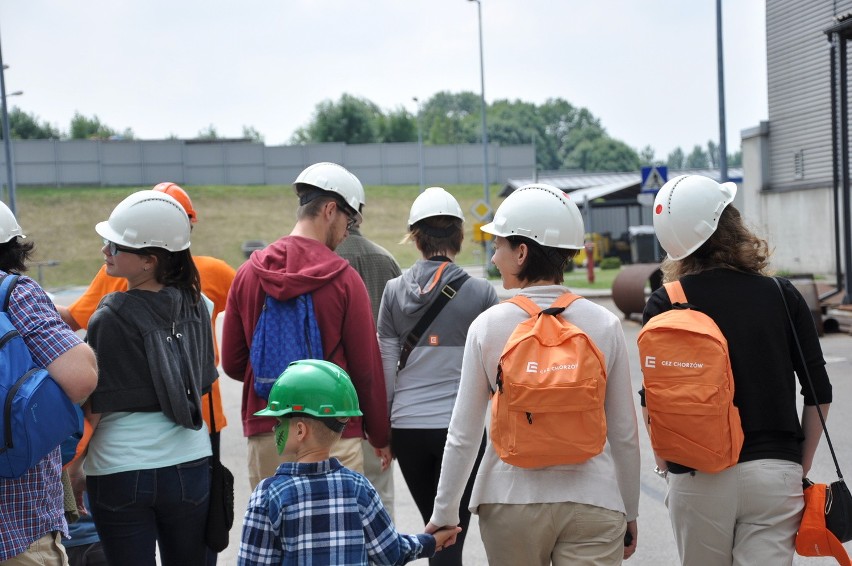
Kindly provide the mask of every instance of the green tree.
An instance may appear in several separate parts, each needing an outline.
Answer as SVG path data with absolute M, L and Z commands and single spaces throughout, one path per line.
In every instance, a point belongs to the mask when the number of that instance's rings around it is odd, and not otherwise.
M 652 146 L 648 145 L 641 149 L 639 153 L 640 163 L 643 166 L 653 166 L 657 164 L 655 161 L 655 151 Z
M 392 111 L 385 115 L 378 116 L 378 129 L 379 130 L 378 141 L 386 143 L 412 142 L 417 140 L 417 121 L 415 117 L 402 107 Z
M 640 160 L 638 154 L 625 143 L 606 136 L 602 136 L 591 139 L 585 139 L 578 143 L 566 157 L 563 166 L 572 169 L 580 169 L 584 171 L 634 171 L 640 169 Z
M 257 143 L 264 143 L 264 136 L 256 129 L 252 126 L 248 126 L 244 125 L 242 128 L 242 137 L 253 141 Z
M 195 139 L 201 140 L 211 141 L 221 139 L 214 125 L 210 124 L 204 129 L 199 131 Z
M 709 166 L 714 169 L 719 168 L 720 166 L 720 153 L 719 148 L 716 143 L 712 140 L 707 140 L 707 154 Z
M 683 150 L 679 147 L 678 147 L 668 154 L 666 163 L 669 170 L 671 171 L 682 170 L 685 164 L 685 156 Z
M 13 107 L 8 114 L 10 134 L 12 139 L 57 139 L 61 137 L 60 131 L 55 127 L 45 121 L 40 121 L 36 115 L 24 112 L 17 107 Z
M 437 145 L 450 144 L 473 143 L 481 142 L 481 111 L 480 96 L 468 91 L 457 93 L 442 91 L 437 93 L 421 105 L 421 118 L 424 135 L 424 143 Z
M 685 166 L 690 169 L 706 169 L 710 167 L 710 161 L 707 154 L 700 145 L 695 145 L 691 153 L 687 156 Z
M 556 98 L 539 105 L 521 101 L 497 100 L 486 107 L 489 143 L 502 145 L 535 144 L 537 169 L 550 170 L 566 167 L 579 167 L 585 170 L 636 170 L 640 161 L 637 152 L 623 143 L 610 137 L 597 118 L 587 108 L 579 108 L 562 99 Z M 293 143 L 343 142 L 348 143 L 397 142 L 417 140 L 417 119 L 402 108 L 385 113 L 370 101 L 344 94 L 338 102 L 325 101 L 318 104 L 311 122 L 295 131 L 291 139 Z M 441 91 L 421 104 L 420 114 L 424 143 L 436 145 L 455 144 L 473 144 L 481 142 L 481 96 L 469 91 L 457 93 Z
M 308 126 L 298 131 L 294 137 L 299 143 L 307 143 L 342 142 L 350 144 L 369 143 L 374 143 L 379 140 L 381 111 L 375 104 L 365 99 L 344 93 L 337 102 L 329 100 L 318 103 L 313 118 Z
M 737 150 L 736 152 L 728 156 L 728 167 L 742 167 L 742 150 Z
M 71 139 L 99 139 L 103 140 L 108 139 L 117 135 L 116 131 L 100 121 L 100 119 L 95 115 L 89 118 L 76 111 L 70 123 L 70 135 Z

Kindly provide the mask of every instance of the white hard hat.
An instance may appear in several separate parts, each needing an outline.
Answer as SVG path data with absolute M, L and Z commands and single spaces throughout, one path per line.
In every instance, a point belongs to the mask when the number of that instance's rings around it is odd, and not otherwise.
M 412 205 L 408 221 L 409 228 L 417 222 L 426 218 L 437 216 L 450 216 L 458 218 L 464 221 L 464 216 L 458 201 L 448 192 L 444 189 L 436 186 L 425 189 L 415 200 Z
M 531 184 L 520 187 L 509 195 L 497 209 L 493 222 L 483 225 L 481 231 L 501 237 L 516 236 L 523 236 L 533 240 L 543 246 L 575 250 L 584 249 L 585 232 L 582 216 L 576 204 L 561 190 L 546 184 Z
M 682 175 L 669 180 L 657 193 L 654 203 L 653 223 L 658 240 L 671 259 L 680 260 L 691 254 L 710 238 L 717 228 L 720 216 L 725 208 L 734 200 L 737 190 L 737 184 L 730 182 L 720 184 L 710 178 L 698 175 Z
M 299 185 L 307 185 L 339 195 L 356 214 L 360 222 L 361 217 L 360 210 L 362 205 L 366 204 L 365 193 L 363 186 L 356 176 L 345 168 L 337 164 L 328 162 L 321 162 L 309 166 L 300 173 L 294 182 L 294 189 L 298 192 Z
M 0 202 L 0 243 L 6 243 L 16 237 L 26 238 L 26 237 L 12 212 L 5 203 Z
M 108 220 L 97 224 L 95 228 L 98 234 L 106 239 L 126 247 L 138 249 L 148 247 L 162 248 L 173 252 L 188 249 L 190 245 L 190 222 L 187 213 L 178 201 L 166 193 L 150 190 L 143 190 L 132 194 L 119 203 L 112 212 Z

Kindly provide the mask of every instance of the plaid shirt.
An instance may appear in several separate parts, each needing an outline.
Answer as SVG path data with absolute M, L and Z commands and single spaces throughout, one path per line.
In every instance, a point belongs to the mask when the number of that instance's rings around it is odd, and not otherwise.
M 238 558 L 238 565 L 360 566 L 370 564 L 392 565 L 404 564 L 417 558 L 434 555 L 435 539 L 429 534 L 405 535 L 397 533 L 374 488 L 363 476 L 344 467 L 335 458 L 317 463 L 284 463 L 279 466 L 275 476 L 261 481 L 250 498 L 245 516 Z
M 64 518 L 63 491 L 60 479 L 61 469 L 60 451 L 58 447 L 22 476 L 14 479 L 0 478 L 0 562 L 14 557 L 28 548 L 30 544 L 44 535 L 53 531 L 60 531 L 67 536 L 67 525 Z M 21 276 L 13 292 L 8 311 L 12 323 L 23 337 L 32 354 L 35 363 L 46 367 L 62 354 L 82 341 L 60 318 L 50 298 L 31 278 Z

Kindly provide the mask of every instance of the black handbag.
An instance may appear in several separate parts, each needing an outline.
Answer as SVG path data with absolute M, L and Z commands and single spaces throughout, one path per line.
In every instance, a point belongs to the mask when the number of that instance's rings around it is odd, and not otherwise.
M 234 475 L 221 463 L 219 448 L 213 444 L 212 448 L 213 454 L 210 459 L 210 483 L 209 506 L 205 532 L 205 542 L 208 548 L 218 553 L 224 550 L 229 545 L 229 532 L 233 525 L 234 519 Z M 210 407 L 210 414 L 211 428 L 215 431 L 215 415 L 213 410 L 212 391 L 208 396 Z
M 826 508 L 825 512 L 826 528 L 830 531 L 842 542 L 847 542 L 852 540 L 852 495 L 842 478 L 834 482 L 829 485 L 826 494 Z
M 777 278 L 773 278 L 780 291 L 792 333 L 810 391 L 816 403 L 816 408 L 836 470 L 838 480 L 828 485 L 826 489 L 824 511 L 826 528 L 843 543 L 852 540 L 852 495 L 843 478 L 839 465 L 826 425 L 806 363 L 804 355 L 783 289 Z M 805 485 L 812 482 L 806 479 Z

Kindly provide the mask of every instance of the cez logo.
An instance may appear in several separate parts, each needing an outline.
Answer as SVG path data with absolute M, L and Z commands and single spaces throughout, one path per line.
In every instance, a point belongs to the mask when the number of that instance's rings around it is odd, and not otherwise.
M 527 363 L 527 367 L 526 372 L 529 373 L 537 373 L 538 371 L 538 363 L 536 362 L 531 361 Z
M 646 356 L 645 359 L 645 367 L 651 368 L 655 368 L 656 366 L 656 357 L 654 356 Z
M 32 406 L 30 410 L 32 415 L 33 422 L 38 422 L 38 416 L 37 412 L 38 408 L 38 404 L 37 403 Z

